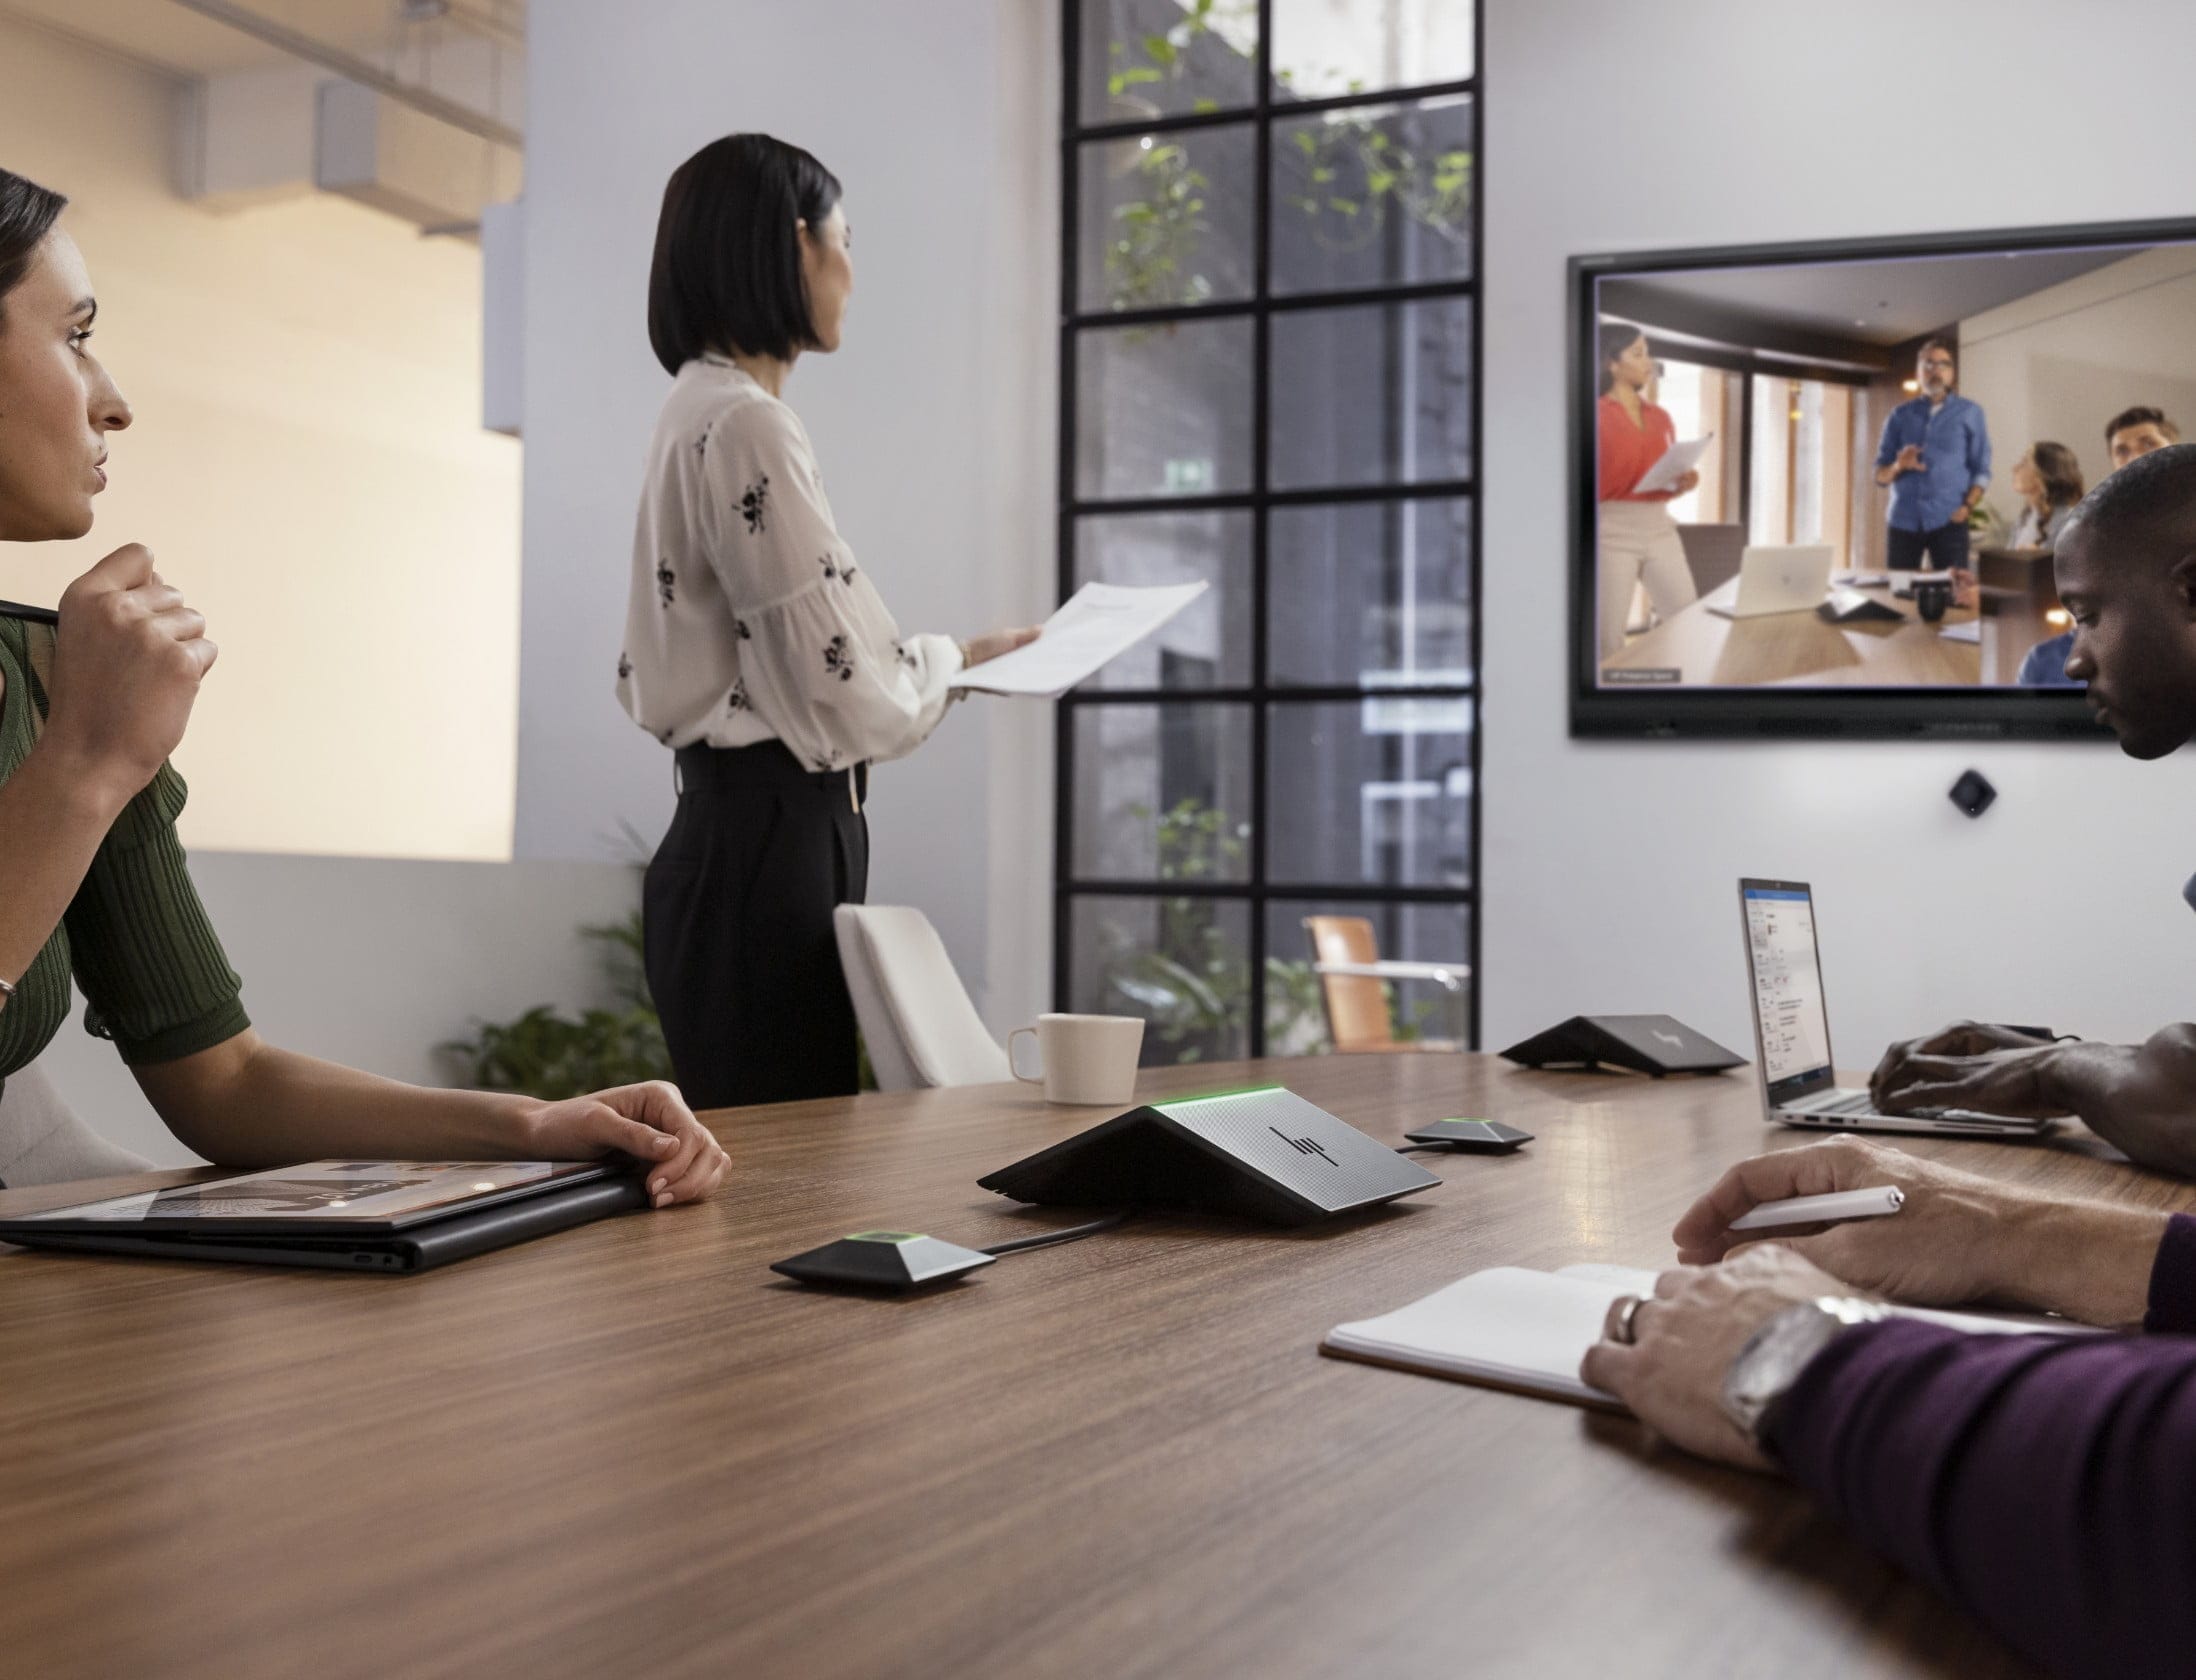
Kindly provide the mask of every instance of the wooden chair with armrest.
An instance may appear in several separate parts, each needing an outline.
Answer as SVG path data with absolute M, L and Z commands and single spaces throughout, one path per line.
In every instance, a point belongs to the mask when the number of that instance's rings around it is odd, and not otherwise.
M 1452 998 L 1460 995 L 1471 974 L 1468 965 L 1381 959 L 1371 921 L 1364 917 L 1317 915 L 1304 918 L 1333 1048 L 1338 1053 L 1455 1050 L 1461 1045 L 1450 1039 L 1397 1039 L 1389 1001 L 1389 985 L 1405 981 L 1427 981 L 1438 985 Z

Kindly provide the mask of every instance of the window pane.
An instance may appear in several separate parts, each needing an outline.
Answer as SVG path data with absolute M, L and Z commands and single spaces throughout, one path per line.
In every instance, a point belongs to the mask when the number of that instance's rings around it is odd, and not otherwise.
M 1268 880 L 1280 883 L 1388 884 L 1465 887 L 1471 882 L 1471 700 L 1397 696 L 1342 703 L 1276 704 L 1271 710 L 1268 745 Z
M 1790 543 L 1791 491 L 1790 451 L 1795 410 L 1796 383 L 1786 378 L 1756 375 L 1752 379 L 1753 416 L 1748 514 L 1749 542 L 1759 545 L 1780 545 Z
M 1073 868 L 1080 879 L 1237 881 L 1248 878 L 1251 810 L 1250 767 L 1250 707 L 1234 703 L 1087 706 L 1075 708 L 1074 759 Z
M 1082 0 L 1080 121 L 1092 125 L 1247 106 L 1254 102 L 1257 0 Z
M 1667 357 L 1658 360 L 1659 373 L 1646 395 L 1671 414 L 1677 438 L 1712 437 L 1712 444 L 1699 463 L 1700 482 L 1695 488 L 1666 504 L 1673 520 L 1682 525 L 1736 522 L 1738 509 L 1737 472 L 1740 455 L 1739 427 L 1741 375 Z
M 1390 686 L 1471 683 L 1471 503 L 1462 497 L 1276 508 L 1269 514 L 1269 671 L 1275 684 Z
M 1086 499 L 1240 491 L 1250 487 L 1251 323 L 1245 319 L 1092 329 L 1079 334 L 1077 348 L 1077 492 Z
M 1374 949 L 1380 959 L 1444 964 L 1461 969 L 1469 965 L 1469 910 L 1461 905 L 1330 903 L 1275 901 L 1268 906 L 1267 967 L 1265 993 L 1267 1055 L 1319 1054 L 1333 1048 L 1322 979 L 1312 972 L 1312 948 L 1303 921 L 1314 914 L 1361 918 L 1370 923 Z M 1388 982 L 1389 1032 L 1399 1042 L 1434 1040 L 1464 1041 L 1469 1032 L 1470 976 L 1456 974 L 1454 989 L 1435 976 Z
M 1153 635 L 1101 669 L 1086 686 L 1136 689 L 1247 686 L 1251 679 L 1251 515 L 1246 512 L 1090 516 L 1078 522 L 1075 583 L 1100 581 L 1132 587 L 1206 581 L 1212 587 Z
M 1074 902 L 1070 924 L 1072 947 L 1068 1009 L 1078 1012 L 1138 1015 L 1148 1021 L 1140 1059 L 1145 1066 L 1245 1058 L 1249 1055 L 1249 905 L 1242 901 L 1177 898 L 1084 897 Z
M 1274 127 L 1272 215 L 1273 287 L 1276 294 L 1461 278 L 1471 275 L 1473 108 L 1470 99 L 1454 98 L 1420 105 L 1353 108 L 1280 121 Z
M 1462 477 L 1470 471 L 1473 405 L 1470 384 L 1472 313 L 1469 299 L 1458 298 L 1408 304 L 1290 311 L 1272 318 L 1271 482 L 1275 489 L 1310 488 Z
M 1317 99 L 1355 92 L 1462 80 L 1474 75 L 1473 0 L 1273 0 L 1274 70 L 1282 94 Z
M 1252 261 L 1254 149 L 1251 128 L 1244 126 L 1087 144 L 1080 149 L 1078 305 L 1085 310 L 1149 308 L 1244 298 L 1253 290 Z

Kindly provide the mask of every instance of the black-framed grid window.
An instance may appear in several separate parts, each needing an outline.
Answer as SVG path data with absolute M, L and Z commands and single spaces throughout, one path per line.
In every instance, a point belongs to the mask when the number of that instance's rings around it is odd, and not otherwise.
M 1477 969 L 1478 714 L 1477 277 L 1480 251 L 1479 22 L 1470 0 L 1065 0 L 1059 568 L 1062 597 L 1088 582 L 1209 584 L 1190 610 L 1062 703 L 1058 714 L 1055 993 L 1060 1008 L 1145 1015 L 1147 1063 L 1317 1051 L 1328 1039 L 1304 918 L 1333 912 L 1369 919 L 1380 957 Z M 1404 986 L 1390 997 L 1395 1036 L 1477 1039 L 1477 990 Z

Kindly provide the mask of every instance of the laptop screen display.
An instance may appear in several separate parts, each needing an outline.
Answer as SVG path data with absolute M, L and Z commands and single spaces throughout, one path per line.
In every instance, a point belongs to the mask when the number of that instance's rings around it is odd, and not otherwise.
M 1742 889 L 1762 1069 L 1772 1100 L 1830 1078 L 1831 1056 L 1811 894 L 1802 886 L 1748 884 Z
M 129 1195 L 22 1216 L 25 1220 L 87 1222 L 118 1226 L 185 1220 L 209 1227 L 236 1220 L 292 1222 L 320 1226 L 400 1221 L 506 1198 L 513 1192 L 602 1176 L 603 1166 L 590 1162 L 434 1162 L 327 1160 Z

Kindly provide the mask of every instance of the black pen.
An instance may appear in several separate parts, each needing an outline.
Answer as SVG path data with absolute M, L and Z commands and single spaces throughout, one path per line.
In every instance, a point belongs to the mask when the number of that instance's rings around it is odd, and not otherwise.
M 0 599 L 0 617 L 7 617 L 49 626 L 57 626 L 60 618 L 56 611 Z

